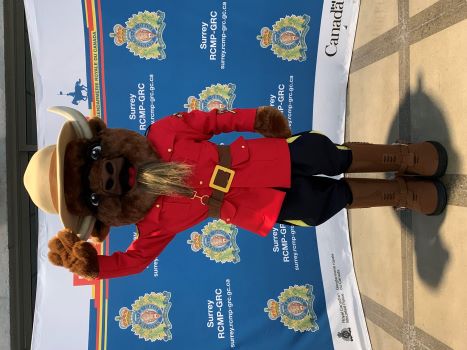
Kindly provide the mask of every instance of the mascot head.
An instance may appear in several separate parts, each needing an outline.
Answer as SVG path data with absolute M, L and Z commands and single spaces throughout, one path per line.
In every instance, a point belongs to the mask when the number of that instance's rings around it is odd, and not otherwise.
M 58 214 L 64 226 L 77 234 L 84 241 L 91 235 L 97 241 L 105 240 L 111 226 L 118 226 L 136 223 L 146 215 L 158 195 L 189 195 L 190 191 L 184 180 L 190 171 L 189 165 L 161 162 L 155 150 L 145 137 L 136 132 L 123 129 L 109 129 L 100 118 L 86 119 L 79 111 L 66 107 L 53 107 L 48 110 L 58 114 L 67 119 L 61 130 L 56 144 L 40 149 L 31 159 L 24 175 L 24 184 L 34 203 L 46 212 Z

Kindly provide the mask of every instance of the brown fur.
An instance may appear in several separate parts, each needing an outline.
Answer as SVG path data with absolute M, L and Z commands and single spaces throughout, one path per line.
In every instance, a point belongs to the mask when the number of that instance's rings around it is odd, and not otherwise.
M 100 221 L 96 219 L 96 222 L 92 232 L 91 231 L 91 236 L 94 241 L 99 243 L 104 241 L 105 239 L 108 235 L 110 230 L 110 226 L 104 224 Z
M 66 267 L 71 271 L 85 278 L 90 279 L 96 278 L 99 272 L 97 253 L 95 249 L 90 243 L 82 241 L 72 232 L 68 229 L 64 229 L 59 232 L 56 237 L 50 240 L 48 245 L 50 250 L 48 255 L 49 259 L 54 265 Z
M 70 212 L 75 215 L 82 216 L 93 215 L 92 209 L 87 206 L 87 202 L 84 196 L 83 188 L 89 188 L 89 182 L 85 174 L 89 173 L 89 163 L 83 155 L 88 153 L 89 144 L 98 143 L 98 138 L 95 138 L 91 141 L 81 139 L 73 141 L 68 144 L 65 152 L 64 167 L 64 185 L 65 201 Z
M 121 196 L 109 196 L 104 194 L 100 181 L 100 170 L 104 159 L 110 159 L 118 157 L 124 157 L 136 168 L 149 161 L 159 161 L 156 152 L 144 136 L 132 131 L 123 129 L 109 129 L 105 128 L 98 132 L 97 137 L 90 140 L 78 140 L 70 142 L 66 149 L 64 171 L 65 200 L 69 211 L 76 215 L 94 215 L 104 226 L 120 226 L 134 223 L 142 219 L 153 204 L 156 197 L 137 186 L 127 193 Z M 94 161 L 89 157 L 90 148 L 99 143 L 102 148 L 101 159 Z M 100 203 L 97 208 L 90 206 L 88 198 L 92 191 L 100 196 Z M 96 230 L 96 237 L 106 238 Z
M 266 137 L 283 138 L 287 138 L 291 136 L 291 131 L 289 127 L 288 123 L 283 114 L 278 110 L 272 107 L 267 106 L 263 107 L 258 107 L 257 114 L 254 127 L 255 131 L 261 134 Z
M 88 119 L 88 123 L 91 129 L 93 135 L 96 136 L 100 133 L 99 132 L 105 129 L 106 129 L 106 125 L 102 119 L 97 117 L 93 117 L 93 118 Z

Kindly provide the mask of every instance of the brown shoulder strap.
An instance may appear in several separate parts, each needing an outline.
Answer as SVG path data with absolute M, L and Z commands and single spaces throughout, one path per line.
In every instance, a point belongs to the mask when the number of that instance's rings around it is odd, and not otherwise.
M 213 188 L 212 194 L 208 201 L 208 217 L 220 218 L 220 212 L 225 192 Z M 218 165 L 230 169 L 231 165 L 231 161 L 230 146 L 224 145 L 218 145 L 217 147 L 219 155 L 219 161 Z M 221 187 L 225 187 L 232 175 L 219 169 L 214 180 L 214 184 Z

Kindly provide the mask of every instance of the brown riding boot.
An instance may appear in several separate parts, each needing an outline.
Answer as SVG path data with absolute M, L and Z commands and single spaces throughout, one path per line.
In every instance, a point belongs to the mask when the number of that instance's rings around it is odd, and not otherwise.
M 352 151 L 352 162 L 350 168 L 345 172 L 349 173 L 382 172 L 398 172 L 398 174 L 413 175 L 417 175 L 427 177 L 441 177 L 445 173 L 448 159 L 446 150 L 440 143 L 433 141 L 420 142 L 422 143 L 406 144 L 380 145 L 376 144 L 348 142 L 344 144 Z
M 398 177 L 392 180 L 359 178 L 347 178 L 345 179 L 351 190 L 353 198 L 352 203 L 346 208 L 363 208 L 389 206 L 397 208 L 407 208 L 426 215 L 438 215 L 443 212 L 447 204 L 447 193 L 445 187 L 439 180 L 435 180 L 412 177 Z

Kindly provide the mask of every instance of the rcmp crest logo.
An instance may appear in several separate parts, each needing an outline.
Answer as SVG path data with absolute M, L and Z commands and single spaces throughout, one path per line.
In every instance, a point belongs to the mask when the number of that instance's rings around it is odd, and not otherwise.
M 202 250 L 204 255 L 210 259 L 218 263 L 236 263 L 240 262 L 240 258 L 239 254 L 240 250 L 236 242 L 236 238 L 238 231 L 235 225 L 225 223 L 223 220 L 216 220 L 209 223 L 202 229 L 202 233 L 194 232 L 191 235 L 191 239 L 186 242 L 191 245 L 191 249 L 195 252 Z
M 291 330 L 302 332 L 308 331 L 315 332 L 319 330 L 319 327 L 316 321 L 317 317 L 313 309 L 314 298 L 312 285 L 307 284 L 299 286 L 296 285 L 284 290 L 280 295 L 277 301 L 273 299 L 268 299 L 267 306 L 264 310 L 268 315 L 271 320 L 277 320 L 280 316 L 280 321 Z
M 172 326 L 169 320 L 168 315 L 171 305 L 170 299 L 171 293 L 165 291 L 161 293 L 152 292 L 141 297 L 134 302 L 131 310 L 123 306 L 119 312 L 119 316 L 115 316 L 115 321 L 119 322 L 120 329 L 126 329 L 131 326 L 131 331 L 141 339 L 153 342 L 158 340 L 162 340 L 166 342 L 172 339 L 171 331 Z
M 184 108 L 188 108 L 188 112 L 195 110 L 200 110 L 208 112 L 214 109 L 224 110 L 232 110 L 233 102 L 236 96 L 235 93 L 236 85 L 230 83 L 228 84 L 218 84 L 212 85 L 204 89 L 199 95 L 199 99 L 191 95 L 188 99 L 188 103 L 184 105 Z
M 295 15 L 287 16 L 279 20 L 272 26 L 272 30 L 266 26 L 261 29 L 261 34 L 256 37 L 258 39 L 262 48 L 266 48 L 270 46 L 275 55 L 284 60 L 290 61 L 294 60 L 302 62 L 306 60 L 306 56 L 307 46 L 305 41 L 307 32 L 309 31 L 310 16 L 305 14 L 300 16 Z
M 113 29 L 113 33 L 110 33 L 110 37 L 114 39 L 114 43 L 118 46 L 126 45 L 130 52 L 141 58 L 162 60 L 166 58 L 165 50 L 166 46 L 163 40 L 162 35 L 166 25 L 164 21 L 165 17 L 165 13 L 161 11 L 154 12 L 144 11 L 134 15 L 125 22 L 126 27 L 116 23 Z
M 350 341 L 349 342 L 353 341 L 352 332 L 351 334 L 351 329 L 349 326 L 348 328 L 344 328 L 339 332 L 337 333 L 338 337 L 346 341 Z

